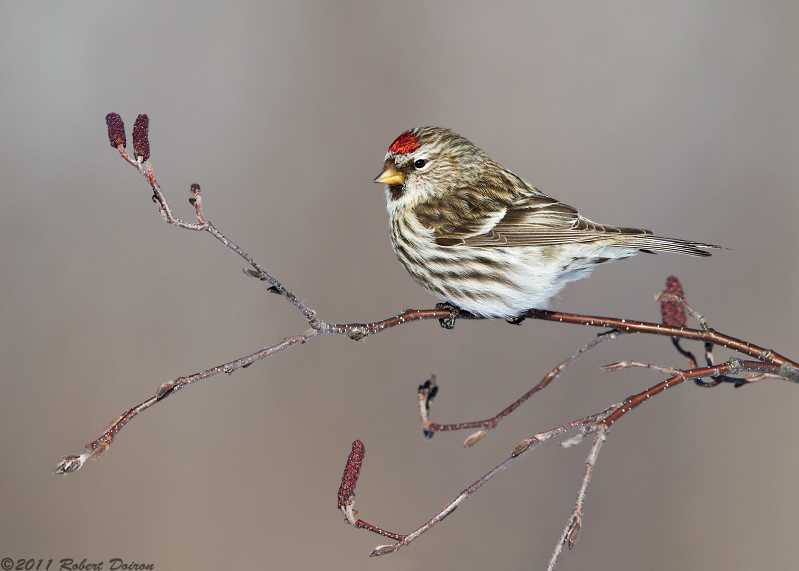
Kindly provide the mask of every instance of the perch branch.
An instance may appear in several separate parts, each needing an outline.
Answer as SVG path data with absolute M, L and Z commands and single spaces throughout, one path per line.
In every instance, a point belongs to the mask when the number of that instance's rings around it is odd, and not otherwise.
M 111 146 L 115 147 L 125 161 L 134 166 L 152 188 L 154 200 L 163 219 L 168 223 L 184 229 L 208 232 L 247 262 L 253 268 L 244 270 L 247 275 L 268 282 L 271 290 L 280 294 L 300 312 L 309 324 L 310 329 L 252 354 L 185 377 L 181 377 L 163 383 L 152 397 L 122 414 L 94 441 L 88 444 L 80 455 L 71 455 L 61 458 L 54 471 L 55 475 L 76 472 L 89 458 L 98 459 L 109 447 L 120 430 L 141 412 L 191 383 L 225 372 L 230 373 L 296 345 L 306 343 L 321 334 L 343 335 L 359 341 L 393 327 L 415 321 L 448 318 L 451 314 L 447 309 L 407 310 L 396 316 L 370 323 L 328 324 L 321 320 L 278 280 L 273 277 L 250 255 L 216 229 L 203 215 L 200 186 L 196 184 L 191 185 L 189 201 L 195 209 L 197 224 L 184 222 L 175 216 L 163 191 L 155 178 L 152 164 L 145 161 L 149 158 L 148 121 L 146 115 L 138 116 L 133 133 L 135 158 L 131 158 L 125 150 L 126 141 L 121 118 L 116 114 L 109 114 L 106 118 Z M 702 318 L 687 306 L 680 297 L 673 295 L 664 301 L 683 304 L 704 325 L 702 330 L 623 319 L 587 316 L 543 310 L 529 310 L 526 317 L 542 320 L 572 323 L 611 329 L 623 333 L 642 333 L 698 340 L 732 349 L 765 362 L 780 365 L 779 371 L 758 371 L 759 374 L 777 375 L 795 381 L 799 380 L 799 365 L 774 352 L 720 333 L 708 327 Z M 482 421 L 457 425 L 428 425 L 425 429 L 428 436 L 439 430 L 452 430 L 479 426 L 482 430 L 467 441 L 468 445 L 474 444 L 488 428 L 492 428 L 536 392 L 551 382 L 566 366 L 607 337 L 599 337 L 556 368 L 535 387 L 495 417 Z M 459 319 L 480 319 L 462 310 L 458 315 Z

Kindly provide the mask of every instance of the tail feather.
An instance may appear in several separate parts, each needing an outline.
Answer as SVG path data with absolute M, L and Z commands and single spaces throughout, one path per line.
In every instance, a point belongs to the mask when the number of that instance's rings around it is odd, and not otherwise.
M 627 236 L 624 241 L 625 245 L 646 251 L 653 251 L 674 252 L 689 255 L 703 257 L 710 257 L 712 254 L 704 249 L 728 249 L 721 246 L 671 238 L 667 238 L 650 235 L 644 235 L 634 236 Z

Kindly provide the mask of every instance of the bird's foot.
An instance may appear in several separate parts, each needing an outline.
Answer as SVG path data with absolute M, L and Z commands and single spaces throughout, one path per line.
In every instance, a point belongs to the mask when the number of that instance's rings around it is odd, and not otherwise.
M 524 313 L 520 315 L 515 317 L 510 317 L 506 318 L 506 321 L 511 324 L 516 325 L 520 325 L 526 318 L 526 313 Z
M 436 304 L 435 308 L 438 310 L 447 310 L 451 313 L 448 317 L 439 319 L 440 324 L 442 328 L 449 329 L 453 329 L 457 318 L 460 312 L 460 308 L 448 302 Z

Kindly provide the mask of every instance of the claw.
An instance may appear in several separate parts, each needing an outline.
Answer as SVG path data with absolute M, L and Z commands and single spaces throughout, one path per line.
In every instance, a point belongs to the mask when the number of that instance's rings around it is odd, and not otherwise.
M 439 320 L 441 327 L 452 330 L 454 328 L 455 322 L 460 312 L 460 308 L 448 302 L 436 304 L 435 308 L 441 310 L 448 310 L 451 314 L 446 318 L 440 318 Z

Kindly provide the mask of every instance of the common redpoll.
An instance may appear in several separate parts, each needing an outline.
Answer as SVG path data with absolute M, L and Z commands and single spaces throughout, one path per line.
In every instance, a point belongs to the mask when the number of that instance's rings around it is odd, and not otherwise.
M 595 265 L 629 257 L 639 252 L 668 251 L 697 256 L 710 256 L 703 248 L 719 248 L 709 244 L 654 236 L 651 231 L 597 224 L 578 214 L 577 210 L 544 194 L 494 161 L 468 140 L 445 128 L 423 127 L 404 132 L 389 147 L 383 171 L 374 181 L 385 184 L 393 250 L 408 272 L 427 290 L 447 303 L 439 306 L 449 308 L 454 318 L 459 308 L 482 317 L 503 317 L 515 323 L 530 309 L 541 309 L 567 282 L 587 277 Z

